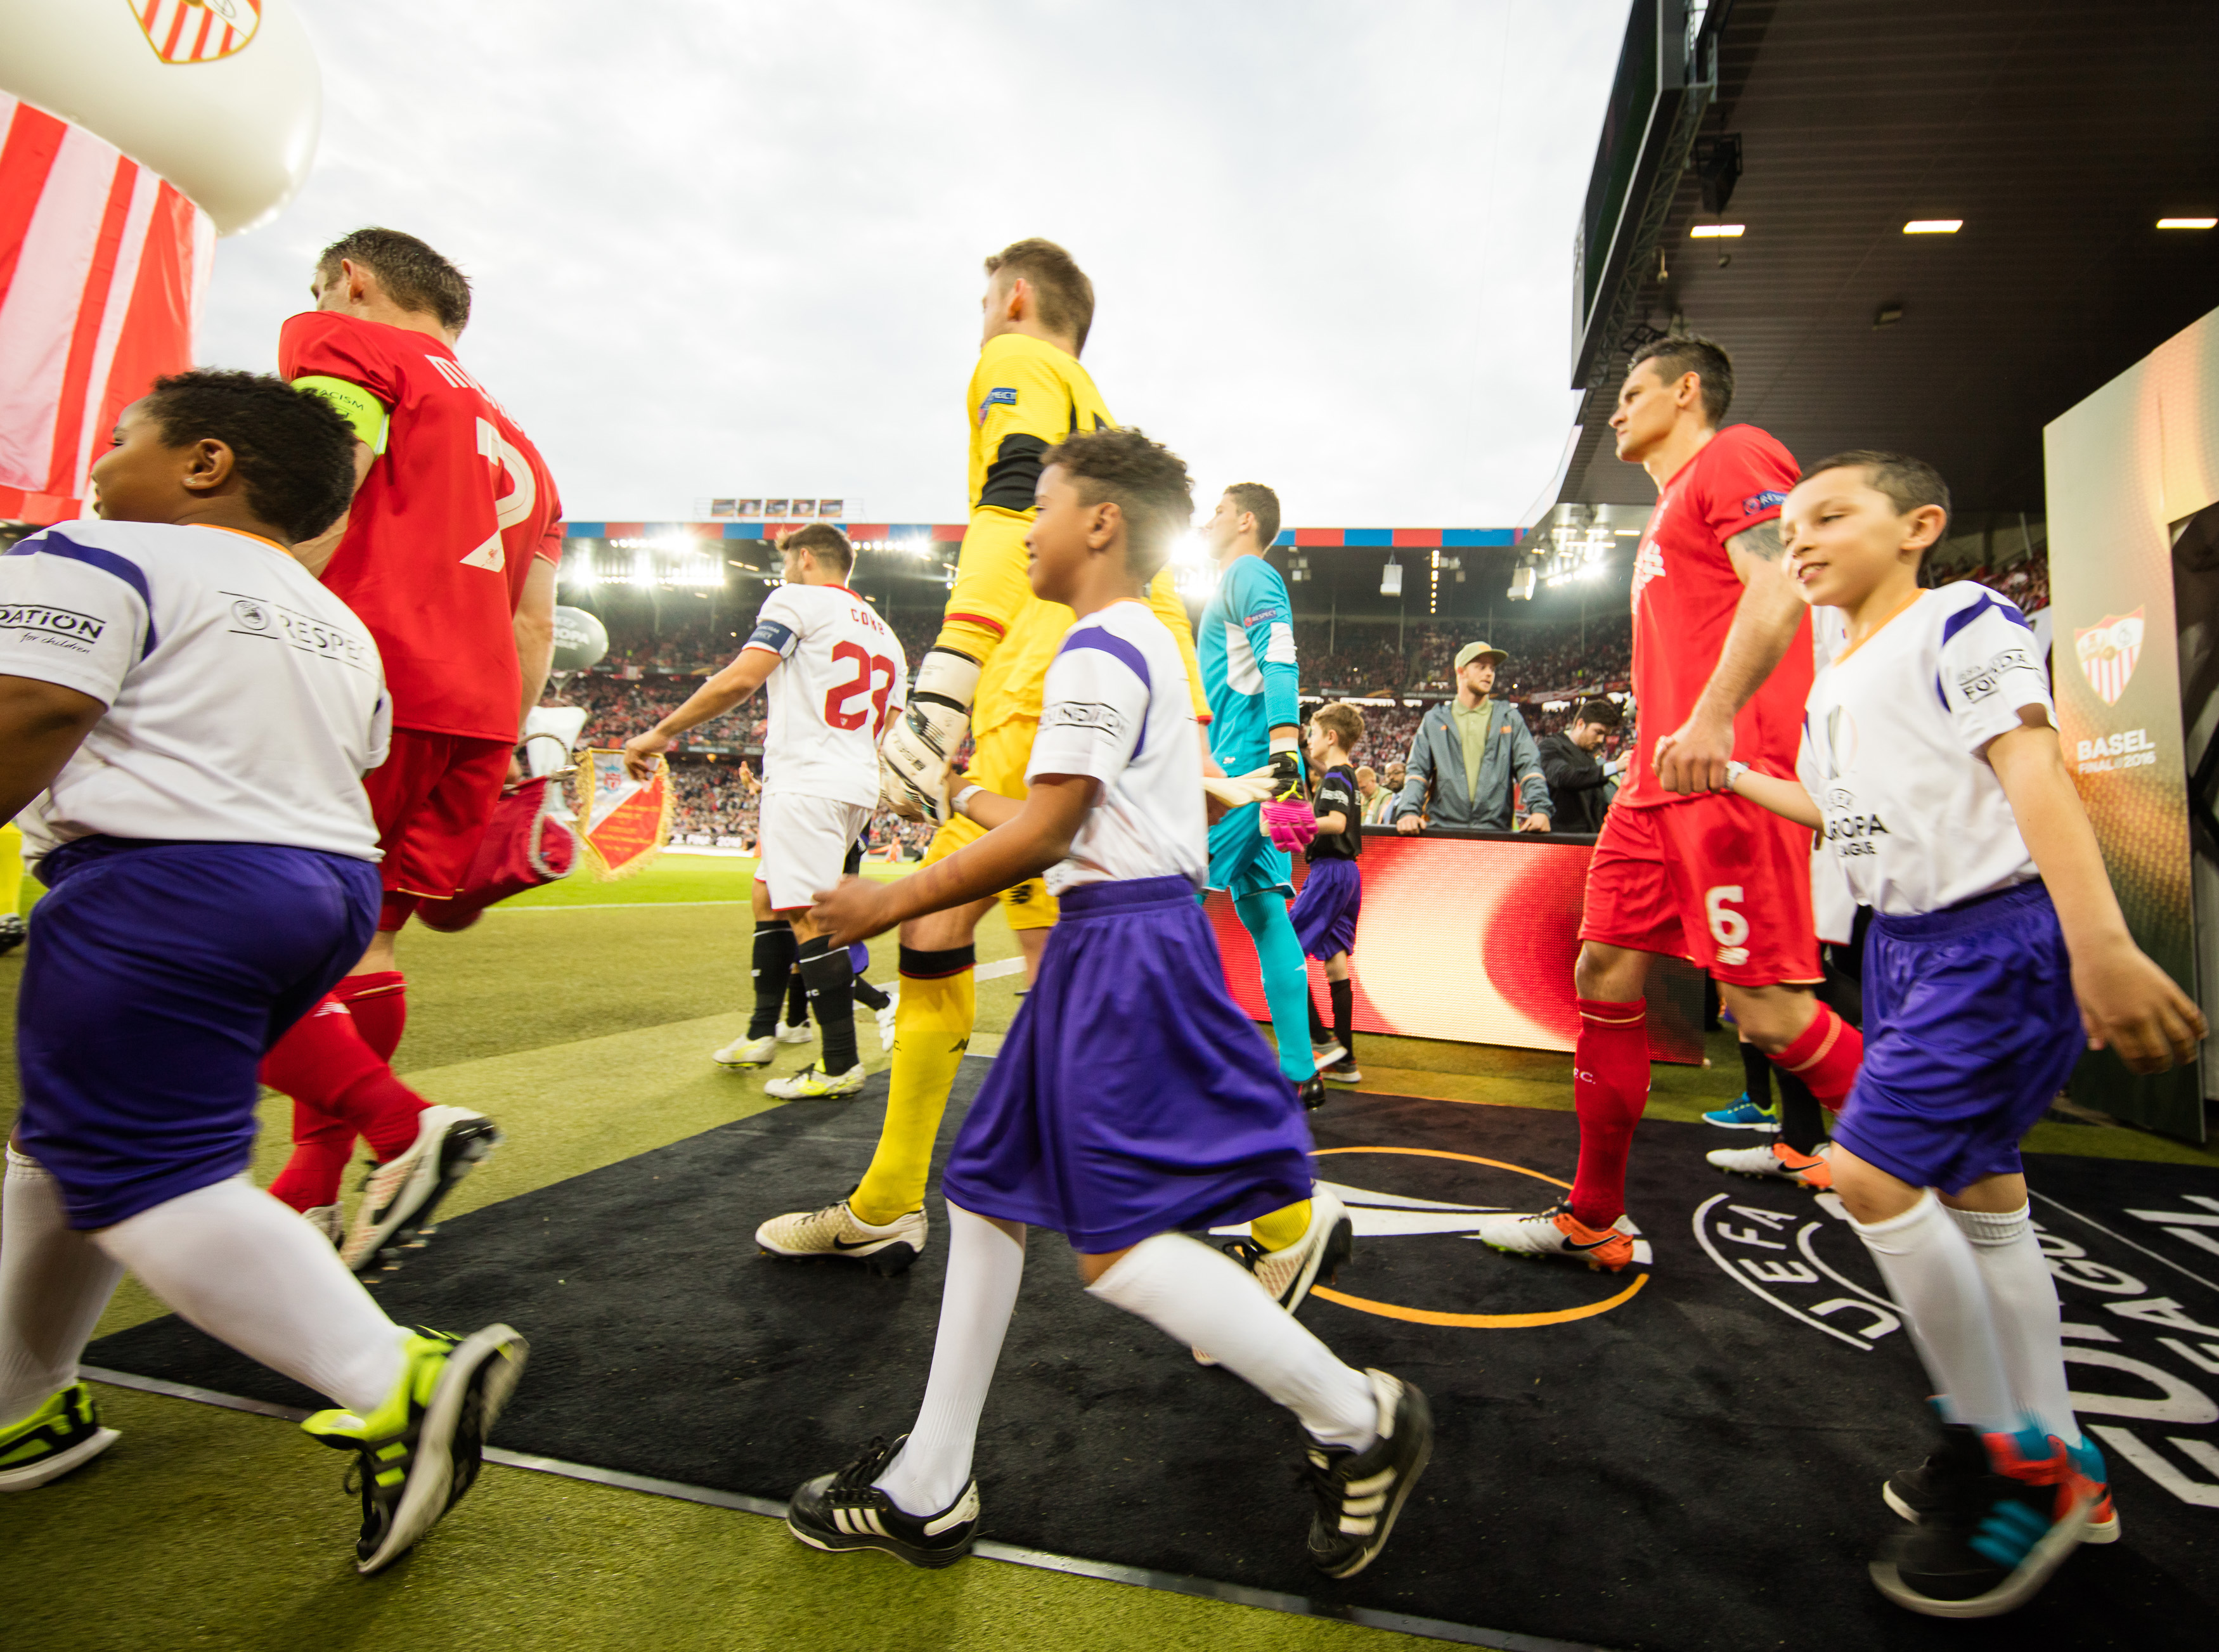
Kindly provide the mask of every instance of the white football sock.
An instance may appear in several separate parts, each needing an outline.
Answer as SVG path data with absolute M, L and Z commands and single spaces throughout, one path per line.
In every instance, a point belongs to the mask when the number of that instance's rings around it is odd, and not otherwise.
M 1895 1301 L 1902 1307 L 1946 1420 L 1986 1432 L 2015 1431 L 2020 1424 L 1982 1274 L 1969 1241 L 1930 1189 L 1907 1213 L 1874 1225 L 1851 1222 L 1876 1261 Z
M 240 1178 L 230 1178 L 178 1196 L 99 1232 L 96 1239 L 106 1254 L 136 1272 L 154 1294 L 187 1320 L 249 1357 L 360 1413 L 376 1409 L 389 1394 L 403 1372 L 403 1345 L 409 1333 L 382 1313 L 326 1239 L 278 1201 Z
M 57 1183 L 44 1168 L 11 1147 L 7 1148 L 4 1192 L 0 1192 L 0 1428 L 22 1420 L 78 1378 L 78 1361 L 124 1270 L 97 1247 L 90 1234 L 69 1228 Z
M 1092 1294 L 1148 1320 L 1187 1345 L 1203 1348 L 1223 1365 L 1296 1415 L 1306 1431 L 1321 1442 L 1363 1451 L 1378 1439 L 1378 1411 L 1371 1384 L 1362 1373 L 1346 1365 L 1259 1286 L 1254 1276 L 1223 1252 L 1180 1234 L 1164 1233 L 1135 1245 L 1089 1288 Z
M 1944 1207 L 1969 1240 L 1986 1291 L 2002 1358 L 2019 1413 L 2068 1445 L 2079 1445 L 2083 1438 L 2071 1405 L 2062 1354 L 2061 1308 L 2053 1278 L 2031 1227 L 2029 1206 L 2000 1214 Z
M 908 1513 L 923 1516 L 940 1513 L 956 1501 L 970 1480 L 977 1429 L 1018 1292 L 1024 1261 L 1024 1246 L 987 1219 L 948 1204 L 949 1242 L 948 1269 L 931 1369 L 920 1413 L 902 1450 L 873 1484 Z

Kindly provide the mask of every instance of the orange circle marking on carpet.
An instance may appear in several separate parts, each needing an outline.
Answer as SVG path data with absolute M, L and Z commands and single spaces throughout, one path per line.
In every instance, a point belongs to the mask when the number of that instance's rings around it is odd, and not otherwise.
M 1352 1296 L 1323 1286 L 1313 1286 L 1310 1295 L 1358 1311 L 1404 1321 L 1455 1328 L 1526 1328 L 1571 1322 L 1599 1315 L 1625 1303 L 1644 1288 L 1649 1276 L 1644 1272 L 1619 1294 L 1598 1302 L 1567 1309 L 1539 1313 L 1502 1314 L 1456 1314 L 1416 1308 Z M 1569 1183 L 1514 1164 L 1449 1151 L 1373 1146 L 1355 1146 L 1314 1151 L 1314 1158 L 1349 1152 L 1431 1158 L 1470 1163 L 1514 1171 L 1569 1189 Z

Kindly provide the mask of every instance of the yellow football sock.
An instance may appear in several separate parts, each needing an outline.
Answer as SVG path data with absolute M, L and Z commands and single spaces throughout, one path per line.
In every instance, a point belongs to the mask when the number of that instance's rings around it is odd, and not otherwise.
M 23 868 L 22 851 L 22 838 L 21 829 L 11 822 L 0 823 L 0 916 L 13 916 L 18 912 L 21 898 Z
M 1311 1218 L 1311 1202 L 1307 1199 L 1253 1220 L 1251 1225 L 1252 1238 L 1267 1252 L 1283 1250 L 1300 1241 L 1307 1232 Z
M 923 1205 L 932 1151 L 950 1090 L 975 1022 L 975 972 L 968 965 L 954 972 L 923 978 L 903 976 L 897 1012 L 887 1115 L 871 1165 L 848 1202 L 857 1220 L 878 1227 Z

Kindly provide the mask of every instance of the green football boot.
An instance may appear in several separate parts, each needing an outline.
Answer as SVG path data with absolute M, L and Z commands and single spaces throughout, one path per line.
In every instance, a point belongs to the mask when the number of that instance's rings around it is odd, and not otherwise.
M 68 1473 L 103 1451 L 120 1438 L 118 1432 L 100 1425 L 96 1402 L 85 1382 L 78 1381 L 53 1395 L 36 1413 L 0 1431 L 0 1491 L 28 1490 Z
M 423 1536 L 469 1492 L 482 1466 L 484 1439 L 516 1386 L 529 1353 L 526 1341 L 506 1325 L 495 1325 L 462 1340 L 427 1332 L 409 1338 L 403 1376 L 384 1404 L 365 1417 L 335 1409 L 314 1413 L 301 1425 L 305 1432 L 327 1445 L 358 1454 L 348 1472 L 347 1487 L 362 1494 L 363 1522 L 356 1549 L 358 1572 L 369 1575 L 392 1562 Z

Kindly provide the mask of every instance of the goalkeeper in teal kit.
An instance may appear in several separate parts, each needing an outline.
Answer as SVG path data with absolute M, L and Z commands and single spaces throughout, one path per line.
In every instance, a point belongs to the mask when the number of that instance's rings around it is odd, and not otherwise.
M 1214 758 L 1228 775 L 1246 774 L 1269 764 L 1278 783 L 1272 801 L 1227 812 L 1210 830 L 1209 887 L 1226 891 L 1255 945 L 1284 1072 L 1309 1109 L 1320 1105 L 1326 1093 L 1308 1039 L 1309 1002 L 1306 962 L 1286 907 L 1293 894 L 1290 855 L 1315 833 L 1301 755 L 1296 663 L 1290 604 L 1284 581 L 1262 555 L 1279 531 L 1279 504 L 1271 488 L 1244 482 L 1228 488 L 1202 532 L 1221 570 L 1219 587 L 1205 606 L 1194 639 L 1213 719 L 1208 730 Z

